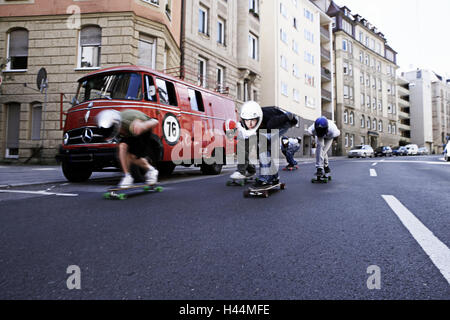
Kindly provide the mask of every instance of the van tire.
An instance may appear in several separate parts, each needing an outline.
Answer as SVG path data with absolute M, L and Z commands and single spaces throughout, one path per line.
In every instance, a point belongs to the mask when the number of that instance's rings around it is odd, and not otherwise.
M 176 166 L 173 162 L 169 161 L 170 162 L 159 162 L 157 166 L 158 172 L 159 170 L 159 175 L 164 176 L 170 176 L 173 172 Z
M 202 164 L 201 166 L 201 170 L 204 175 L 218 175 L 221 173 L 223 165 L 221 164 L 215 164 L 215 163 L 210 165 L 206 164 Z
M 92 174 L 93 171 L 91 167 L 84 165 L 79 165 L 71 164 L 67 162 L 63 162 L 62 165 L 62 170 L 64 175 L 68 181 L 73 182 L 83 182 L 88 180 Z

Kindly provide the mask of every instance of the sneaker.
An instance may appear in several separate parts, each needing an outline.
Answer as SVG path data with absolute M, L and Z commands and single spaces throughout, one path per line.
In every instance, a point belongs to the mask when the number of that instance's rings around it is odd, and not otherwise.
M 153 169 L 148 170 L 146 174 L 145 175 L 146 183 L 150 185 L 154 185 L 157 183 L 158 179 L 158 170 L 157 170 L 153 168 Z
M 255 183 L 253 185 L 254 188 L 267 188 L 265 187 L 272 185 L 266 181 L 258 179 L 256 179 Z
M 133 176 L 132 178 L 131 174 L 126 174 L 121 180 L 118 185 L 119 188 L 122 188 L 127 187 L 133 185 L 134 181 Z
M 324 175 L 323 169 L 321 168 L 317 168 L 316 176 L 320 177 Z
M 242 174 L 238 171 L 234 172 L 230 177 L 231 179 L 236 180 L 242 180 L 248 177 L 246 177 L 246 176 Z
M 246 178 L 253 178 L 256 174 L 256 172 L 250 173 L 251 172 L 247 173 Z
M 331 171 L 329 167 L 327 165 L 324 169 L 326 175 L 327 174 L 331 173 Z

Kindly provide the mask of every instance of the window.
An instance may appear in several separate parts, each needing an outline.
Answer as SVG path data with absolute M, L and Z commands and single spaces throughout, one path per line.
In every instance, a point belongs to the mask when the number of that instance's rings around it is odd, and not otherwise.
M 31 140 L 40 140 L 41 138 L 41 131 L 42 111 L 42 105 L 38 103 L 31 105 Z
M 145 66 L 154 69 L 156 68 L 156 39 L 152 37 L 142 34 L 139 35 L 138 52 L 138 65 Z
M 7 128 L 6 137 L 6 153 L 5 158 L 19 158 L 19 142 L 20 120 L 20 104 L 16 103 L 6 104 L 7 119 L 7 123 L 6 128 Z
M 365 97 L 364 93 L 361 93 L 360 96 L 360 103 L 363 108 L 365 104 Z
M 209 35 L 208 30 L 208 9 L 203 7 L 200 7 L 199 10 L 199 32 L 206 35 Z
M 372 129 L 375 130 L 376 130 L 377 126 L 377 120 L 375 119 L 373 119 L 372 124 Z
M 293 26 L 297 31 L 298 29 L 297 18 L 295 17 L 293 17 Z
M 367 127 L 370 131 L 371 127 L 371 119 L 369 116 L 367 119 Z
M 353 149 L 354 145 L 354 140 L 355 136 L 352 134 L 350 137 L 350 147 L 352 147 Z
M 244 102 L 249 101 L 250 99 L 250 93 L 249 82 L 250 81 L 246 80 L 244 82 Z
M 348 49 L 348 44 L 347 40 L 344 39 L 342 42 L 342 49 L 343 51 L 347 51 Z
M 298 54 L 299 53 L 299 49 L 298 44 L 294 39 L 293 42 L 293 51 Z
M 88 26 L 81 29 L 80 36 L 80 51 L 79 68 L 95 68 L 100 67 L 101 43 L 102 32 L 100 27 L 96 26 Z
M 354 125 L 354 112 L 350 112 L 349 121 L 350 124 L 353 125 Z
M 200 92 L 196 90 L 190 89 L 188 89 L 189 99 L 191 108 L 193 111 L 197 111 L 204 112 L 204 107 L 202 97 Z
M 314 76 L 313 76 L 306 74 L 305 75 L 305 84 L 311 86 L 311 87 L 315 87 L 315 80 Z
M 283 3 L 280 3 L 280 11 L 281 15 L 285 18 L 287 18 L 287 12 L 286 8 Z
M 361 117 L 361 128 L 364 128 L 365 126 L 365 117 L 363 114 Z
M 349 135 L 347 132 L 345 135 L 345 147 L 348 147 L 349 145 Z
M 342 27 L 345 32 L 351 35 L 353 34 L 352 30 L 352 26 L 348 21 L 344 20 L 342 20 Z
M 305 7 L 304 11 L 304 15 L 306 18 L 307 19 L 311 21 L 312 23 L 314 20 L 314 14 L 307 9 Z
M 363 63 L 364 61 L 364 55 L 362 51 L 360 51 L 359 58 L 360 62 Z
M 309 52 L 305 51 L 304 54 L 304 60 L 309 63 L 314 65 L 314 55 L 310 54 Z
M 360 142 L 361 140 L 361 145 L 365 145 L 366 144 L 365 141 L 365 137 L 363 136 L 361 136 Z
M 236 85 L 236 89 L 237 99 L 241 101 L 242 101 L 242 87 L 241 83 L 237 83 Z
M 25 29 L 17 29 L 12 31 L 8 35 L 8 50 L 7 55 L 10 60 L 7 66 L 7 70 L 26 70 L 28 66 L 28 31 Z
M 377 100 L 374 96 L 373 98 L 372 103 L 372 107 L 375 111 L 377 107 Z
M 259 58 L 259 47 L 258 38 L 252 34 L 249 34 L 249 38 L 248 36 L 249 42 L 249 57 L 255 60 L 258 60 Z
M 288 96 L 288 85 L 286 83 L 282 82 L 281 83 L 281 92 L 284 96 Z
M 207 83 L 206 72 L 207 63 L 205 59 L 199 58 L 198 61 L 198 85 L 206 88 Z
M 287 34 L 281 27 L 280 32 L 280 37 L 281 41 L 287 44 Z
M 349 111 L 345 110 L 343 116 L 344 116 L 343 120 L 346 125 L 348 122 L 348 112 Z
M 299 68 L 295 63 L 293 66 L 293 75 L 297 78 L 301 77 L 300 76 L 300 73 Z
M 380 119 L 378 126 L 379 133 L 380 132 L 384 131 L 383 130 L 383 123 Z
M 168 105 L 177 106 L 177 100 L 175 88 L 174 84 L 172 82 L 163 80 L 161 79 L 156 79 L 156 85 L 157 85 L 160 102 L 162 104 Z
M 382 102 L 381 98 L 378 102 L 378 107 L 379 111 L 382 111 L 383 109 Z
M 306 40 L 312 43 L 314 43 L 314 34 L 308 30 L 305 29 L 304 32 L 304 36 Z
M 360 78 L 360 82 L 363 86 L 364 84 L 364 74 L 365 73 L 361 72 Z
M 224 80 L 225 68 L 221 66 L 218 66 L 216 70 L 216 89 L 221 93 L 224 88 Z
M 146 75 L 145 78 L 145 94 L 146 100 L 150 101 L 155 102 L 157 101 L 156 94 L 156 88 L 152 77 L 148 75 Z
M 293 98 L 295 102 L 300 102 L 300 95 L 299 90 L 295 89 L 293 89 Z
M 220 44 L 225 45 L 225 26 L 226 24 L 224 19 L 219 18 L 218 20 L 217 27 L 218 27 L 217 42 Z
M 392 126 L 390 122 L 388 125 L 388 133 L 392 133 Z
M 396 132 L 396 126 L 394 123 L 392 126 L 392 134 L 394 134 L 395 136 Z
M 343 65 L 343 71 L 344 75 L 348 75 L 349 73 L 348 63 L 346 62 L 344 62 Z
M 287 60 L 285 56 L 281 55 L 281 67 L 286 70 L 287 70 Z
M 305 106 L 307 107 L 314 108 L 316 104 L 316 102 L 315 98 L 310 97 L 306 96 L 305 97 Z

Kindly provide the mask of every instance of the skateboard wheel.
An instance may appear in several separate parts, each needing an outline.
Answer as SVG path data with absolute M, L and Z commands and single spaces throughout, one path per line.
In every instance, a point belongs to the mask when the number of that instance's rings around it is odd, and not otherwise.
M 146 186 L 142 189 L 147 192 L 151 190 L 151 187 L 150 186 Z
M 158 186 L 158 187 L 155 188 L 155 191 L 158 192 L 162 192 L 163 191 L 163 187 Z
M 111 194 L 109 193 L 104 193 L 103 196 L 104 199 L 111 199 Z
M 280 189 L 283 190 L 285 190 L 285 186 L 286 187 L 284 183 L 280 185 Z
M 312 179 L 311 182 L 314 183 L 315 183 L 315 179 Z
M 330 175 L 328 178 L 329 181 L 332 181 L 332 177 Z
M 127 195 L 125 194 L 119 194 L 118 197 L 119 200 L 123 200 L 127 199 Z

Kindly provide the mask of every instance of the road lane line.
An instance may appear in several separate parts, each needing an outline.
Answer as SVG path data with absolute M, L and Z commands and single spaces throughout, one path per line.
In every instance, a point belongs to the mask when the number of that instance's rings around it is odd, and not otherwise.
M 400 220 L 429 257 L 450 285 L 450 249 L 443 243 L 418 219 L 397 199 L 391 195 L 381 195 Z
M 377 177 L 377 173 L 375 169 L 370 169 L 370 176 L 373 177 Z
M 78 194 L 74 194 L 56 193 L 52 193 L 44 191 L 30 191 L 12 190 L 0 190 L 0 193 L 17 193 L 26 194 L 45 195 L 51 195 L 60 196 L 71 197 L 75 197 L 79 196 Z
M 372 166 L 375 166 L 379 163 L 373 163 Z

